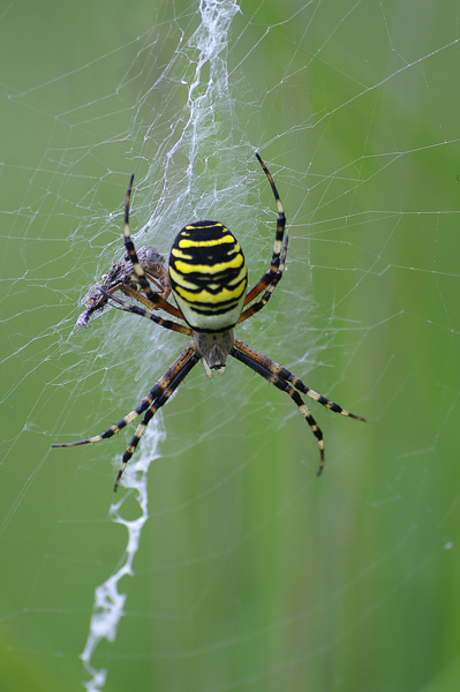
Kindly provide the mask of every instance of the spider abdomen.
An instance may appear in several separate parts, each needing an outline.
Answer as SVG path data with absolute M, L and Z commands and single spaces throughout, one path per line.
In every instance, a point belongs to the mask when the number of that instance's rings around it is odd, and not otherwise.
M 126 256 L 105 274 L 100 286 L 93 286 L 87 299 L 87 308 L 78 321 L 79 326 L 87 327 L 92 314 L 103 310 L 109 301 L 121 310 L 146 318 L 166 329 L 190 336 L 192 340 L 136 408 L 101 434 L 76 442 L 52 444 L 53 447 L 73 447 L 110 438 L 143 413 L 143 417 L 124 453 L 114 488 L 116 490 L 126 466 L 136 449 L 149 422 L 160 408 L 167 402 L 197 363 L 201 361 L 208 376 L 216 369 L 222 375 L 229 354 L 292 398 L 317 439 L 320 455 L 319 475 L 324 467 L 324 442 L 322 433 L 300 394 L 306 395 L 332 411 L 357 420 L 364 420 L 308 387 L 287 369 L 235 338 L 232 327 L 254 315 L 266 305 L 283 274 L 289 238 L 285 232 L 286 216 L 273 178 L 258 153 L 255 154 L 270 184 L 278 210 L 277 226 L 270 267 L 247 294 L 247 266 L 239 244 L 231 232 L 219 222 L 201 221 L 185 226 L 176 237 L 171 251 L 167 276 L 162 257 L 152 248 L 143 248 L 137 253 L 130 235 L 129 220 L 129 207 L 134 175 L 130 179 L 125 205 L 124 237 Z M 154 314 L 158 308 L 177 318 L 186 320 L 189 326 Z M 146 306 L 149 310 L 114 296 L 117 291 Z M 167 300 L 171 287 L 179 309 L 171 305 Z M 149 278 L 157 289 L 152 289 Z
M 168 267 L 172 292 L 184 318 L 192 329 L 200 332 L 211 333 L 228 330 L 237 323 L 242 311 L 245 300 L 248 282 L 246 262 L 239 243 L 233 235 L 223 224 L 213 221 L 200 221 L 184 227 L 177 235 L 171 250 Z

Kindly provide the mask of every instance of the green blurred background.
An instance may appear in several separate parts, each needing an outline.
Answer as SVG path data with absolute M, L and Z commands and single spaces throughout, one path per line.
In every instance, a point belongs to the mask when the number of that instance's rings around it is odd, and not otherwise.
M 49 451 L 49 444 L 100 432 L 133 408 L 185 345 L 184 339 L 112 311 L 83 331 L 73 328 L 86 290 L 121 254 L 122 204 L 130 172 L 137 172 L 131 224 L 135 232 L 149 222 L 149 240 L 165 253 L 180 226 L 204 211 L 228 224 L 242 242 L 254 283 L 270 257 L 276 217 L 272 195 L 252 153 L 258 147 L 275 177 L 288 217 L 291 248 L 286 276 L 266 310 L 239 331 L 240 338 L 287 366 L 309 385 L 369 420 L 363 425 L 311 406 L 325 436 L 327 468 L 317 480 L 318 445 L 290 400 L 233 361 L 223 378 L 208 380 L 198 366 L 158 419 L 163 440 L 149 471 L 149 513 L 131 575 L 119 584 L 127 599 L 115 642 L 101 641 L 91 663 L 107 670 L 106 690 L 273 691 L 447 692 L 458 689 L 460 674 L 458 541 L 460 504 L 458 452 L 459 374 L 458 361 L 460 316 L 458 214 L 460 187 L 460 2 L 377 2 L 244 2 L 232 22 L 227 53 L 230 92 L 215 103 L 216 127 L 204 122 L 197 128 L 198 160 L 188 189 L 185 148 L 170 162 L 165 159 L 185 121 L 188 89 L 194 74 L 194 48 L 186 43 L 199 24 L 198 2 L 179 0 L 173 3 L 124 2 L 11 4 L 0 14 L 2 80 L 1 197 L 2 449 L 0 495 L 0 690 L 79 690 L 90 679 L 79 658 L 87 638 L 96 588 L 120 566 L 126 546 L 127 529 L 109 520 L 113 480 L 128 434 L 94 447 Z M 125 517 L 140 514 L 133 495 L 119 490 Z

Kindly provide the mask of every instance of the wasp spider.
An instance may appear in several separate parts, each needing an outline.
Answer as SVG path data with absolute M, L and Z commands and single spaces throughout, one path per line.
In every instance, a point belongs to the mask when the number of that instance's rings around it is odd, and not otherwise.
M 246 365 L 293 399 L 318 441 L 320 460 L 317 475 L 321 474 L 324 464 L 324 445 L 322 433 L 299 392 L 333 411 L 354 419 L 363 420 L 308 387 L 288 370 L 235 338 L 233 328 L 253 315 L 266 305 L 283 274 L 289 238 L 285 231 L 285 213 L 272 176 L 257 152 L 257 158 L 270 184 L 277 205 L 278 215 L 273 253 L 269 269 L 249 292 L 246 262 L 240 245 L 232 233 L 220 222 L 203 220 L 189 224 L 178 233 L 171 249 L 168 270 L 164 268 L 163 257 L 152 248 L 141 248 L 137 253 L 130 235 L 129 220 L 129 207 L 134 175 L 130 181 L 125 206 L 124 242 L 128 254 L 104 276 L 100 286 L 94 286 L 86 297 L 88 307 L 78 320 L 79 326 L 88 326 L 90 317 L 110 303 L 120 309 L 148 319 L 165 328 L 191 337 L 190 343 L 136 408 L 101 434 L 76 442 L 53 444 L 52 447 L 70 447 L 96 442 L 111 437 L 143 413 L 143 417 L 124 454 L 114 487 L 116 491 L 124 470 L 152 417 L 167 401 L 196 364 L 201 361 L 208 376 L 216 369 L 222 375 L 229 355 Z M 113 294 L 119 291 L 145 306 L 128 303 Z M 161 317 L 152 311 L 160 309 L 186 324 Z M 166 301 L 171 290 L 178 307 Z M 157 286 L 157 291 L 153 291 L 147 277 Z

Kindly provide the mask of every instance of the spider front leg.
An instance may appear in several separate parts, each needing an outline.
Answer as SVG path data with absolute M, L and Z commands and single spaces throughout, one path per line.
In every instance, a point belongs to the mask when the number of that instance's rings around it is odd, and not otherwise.
M 114 492 L 116 492 L 122 475 L 130 459 L 134 453 L 141 438 L 144 433 L 147 426 L 157 411 L 165 404 L 188 374 L 191 370 L 201 358 L 191 345 L 185 350 L 191 352 L 188 358 L 178 370 L 172 366 L 165 374 L 162 379 L 161 389 L 161 393 L 147 410 L 143 418 L 129 444 L 122 458 L 122 462 L 114 486 Z M 161 379 L 158 384 L 160 386 Z
M 271 373 L 291 383 L 296 389 L 335 413 L 339 413 L 347 417 L 364 422 L 366 422 L 366 419 L 350 412 L 343 408 L 338 404 L 318 393 L 307 386 L 298 378 L 285 368 L 266 356 L 239 340 L 235 339 L 234 347 L 246 354 L 248 358 L 259 363 L 267 370 Z
M 116 490 L 120 479 L 125 467 L 135 450 L 149 422 L 153 416 L 167 401 L 201 357 L 196 354 L 195 349 L 191 343 L 169 368 L 152 389 L 147 397 L 145 397 L 139 406 L 128 414 L 120 421 L 106 430 L 101 434 L 76 442 L 51 444 L 52 448 L 65 447 L 73 447 L 98 442 L 111 437 L 117 433 L 142 413 L 146 411 L 143 419 L 123 456 L 122 463 L 116 482 L 114 490 Z
M 324 465 L 324 443 L 322 431 L 317 424 L 310 411 L 296 390 L 286 381 L 283 378 L 267 369 L 263 362 L 246 353 L 238 347 L 239 343 L 235 339 L 235 345 L 230 353 L 233 357 L 241 362 L 263 377 L 270 383 L 282 391 L 286 392 L 291 397 L 305 419 L 313 433 L 317 439 L 320 452 L 320 463 L 317 473 L 318 477 L 322 472 Z
M 306 405 L 296 390 L 300 391 L 327 408 L 344 416 L 365 422 L 365 419 L 349 412 L 336 403 L 319 394 L 305 385 L 302 381 L 285 368 L 274 361 L 248 346 L 236 338 L 230 355 L 246 365 L 279 389 L 286 392 L 293 400 L 299 408 L 318 441 L 320 452 L 320 463 L 317 473 L 318 477 L 322 472 L 324 465 L 324 444 L 322 432 Z

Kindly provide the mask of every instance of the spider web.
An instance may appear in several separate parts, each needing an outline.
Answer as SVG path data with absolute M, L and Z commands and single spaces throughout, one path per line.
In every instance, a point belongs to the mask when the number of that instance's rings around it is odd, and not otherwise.
M 13 2 L 0 13 L 2 64 L 14 66 L 2 82 L 2 425 L 0 549 L 2 557 L 0 690 L 152 689 L 209 692 L 229 690 L 455 690 L 459 674 L 457 543 L 460 501 L 455 420 L 459 405 L 459 280 L 458 203 L 460 188 L 458 110 L 459 2 L 251 2 L 182 0 L 160 6 L 97 3 L 81 12 L 81 3 L 41 3 L 40 14 Z M 311 387 L 368 419 L 366 426 L 311 406 L 325 437 L 326 468 L 317 480 L 318 448 L 313 436 L 290 399 L 231 359 L 224 377 L 207 378 L 197 365 L 170 403 L 154 418 L 125 474 L 125 486 L 112 497 L 113 482 L 134 426 L 97 446 L 50 451 L 49 444 L 99 433 L 135 407 L 187 343 L 186 339 L 111 309 L 84 330 L 75 327 L 84 295 L 123 254 L 123 204 L 130 173 L 135 172 L 130 225 L 138 247 L 148 243 L 166 255 L 178 230 L 188 222 L 208 217 L 226 223 L 243 245 L 253 285 L 269 265 L 277 214 L 270 188 L 253 154 L 260 151 L 275 179 L 287 214 L 290 243 L 286 273 L 268 307 L 238 328 L 238 337 L 290 369 Z

